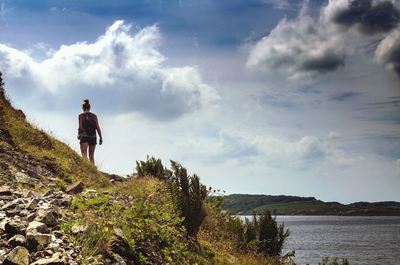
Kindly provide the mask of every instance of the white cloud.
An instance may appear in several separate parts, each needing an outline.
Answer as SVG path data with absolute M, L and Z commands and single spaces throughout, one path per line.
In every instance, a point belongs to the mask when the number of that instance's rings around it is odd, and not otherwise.
M 48 58 L 39 61 L 28 54 L 0 43 L 0 66 L 9 80 L 23 82 L 33 88 L 23 93 L 30 92 L 37 97 L 38 91 L 42 92 L 42 99 L 46 101 L 51 94 L 57 105 L 75 105 L 84 97 L 94 98 L 94 101 L 103 106 L 114 106 L 113 111 L 118 112 L 124 112 L 135 111 L 159 119 L 171 119 L 201 109 L 218 100 L 219 96 L 215 89 L 202 81 L 199 71 L 193 66 L 176 67 L 165 67 L 166 58 L 156 49 L 162 40 L 157 26 L 146 27 L 135 34 L 130 33 L 131 26 L 121 21 L 116 21 L 107 30 L 105 34 L 101 36 L 93 43 L 82 42 L 69 45 L 63 45 L 57 50 L 50 53 Z
M 252 47 L 248 57 L 247 66 L 264 72 L 283 72 L 291 78 L 313 77 L 317 75 L 335 71 L 344 66 L 346 55 L 353 55 L 358 52 L 371 57 L 371 51 L 362 47 L 371 47 L 375 48 L 384 35 L 388 35 L 380 44 L 376 53 L 379 61 L 390 66 L 400 76 L 400 70 L 399 59 L 397 55 L 399 49 L 399 30 L 394 29 L 400 24 L 400 10 L 397 2 L 385 0 L 331 0 L 320 11 L 319 16 L 313 17 L 308 14 L 306 1 L 298 17 L 292 20 L 286 19 L 281 20 L 278 24 L 269 34 L 258 41 Z
M 375 52 L 375 57 L 377 61 L 386 65 L 393 70 L 400 76 L 400 28 L 398 28 L 383 39 L 377 48 Z

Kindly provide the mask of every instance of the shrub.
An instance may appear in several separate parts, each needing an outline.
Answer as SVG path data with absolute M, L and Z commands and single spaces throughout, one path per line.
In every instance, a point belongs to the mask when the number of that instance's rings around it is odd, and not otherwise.
M 246 219 L 242 222 L 238 217 L 230 216 L 228 220 L 228 227 L 231 232 L 236 235 L 237 244 L 240 248 L 258 252 L 268 256 L 280 256 L 282 251 L 283 246 L 290 233 L 288 229 L 285 230 L 284 224 L 278 224 L 275 218 L 271 216 L 271 212 L 267 211 L 259 216 L 254 215 L 252 220 Z
M 147 156 L 147 160 L 145 161 L 136 161 L 136 168 L 137 176 L 140 177 L 150 176 L 162 180 L 166 180 L 170 177 L 171 173 L 169 170 L 164 167 L 160 159 L 157 159 L 153 157 L 149 158 L 149 156 Z
M 206 212 L 204 202 L 207 196 L 207 190 L 205 186 L 200 183 L 200 178 L 196 175 L 189 176 L 186 169 L 178 163 L 174 161 L 171 161 L 172 174 L 169 183 L 170 191 L 172 196 L 172 200 L 175 206 L 179 211 L 184 219 L 184 224 L 189 235 L 191 236 L 195 236 L 199 230 L 206 216 Z
M 136 161 L 136 167 L 137 175 L 140 179 L 148 175 L 166 182 L 173 203 L 183 219 L 183 223 L 189 236 L 196 236 L 206 216 L 206 212 L 204 202 L 207 196 L 207 190 L 205 186 L 201 184 L 200 179 L 196 174 L 192 175 L 188 175 L 186 169 L 182 165 L 175 161 L 171 161 L 171 170 L 164 167 L 160 159 L 152 158 L 147 157 L 147 161 Z
M 264 254 L 272 256 L 277 256 L 281 255 L 283 245 L 285 241 L 288 237 L 290 233 L 288 229 L 285 230 L 284 224 L 277 224 L 275 216 L 273 219 L 270 212 L 266 210 L 260 217 L 258 222 L 259 228 L 258 226 L 259 239 L 260 243 L 259 245 L 260 249 Z

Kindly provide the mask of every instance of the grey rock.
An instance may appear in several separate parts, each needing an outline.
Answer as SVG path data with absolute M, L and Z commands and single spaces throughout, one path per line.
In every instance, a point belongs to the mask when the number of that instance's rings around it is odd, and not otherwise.
M 27 246 L 29 250 L 34 251 L 42 250 L 46 248 L 46 247 L 51 241 L 52 236 L 49 234 L 44 234 L 38 233 L 32 232 L 34 233 L 27 233 L 26 240 L 27 238 Z
M 4 227 L 5 233 L 9 234 L 10 235 L 20 234 L 24 234 L 26 230 L 26 224 L 24 221 L 16 219 L 14 219 L 5 223 Z
M 27 229 L 26 227 L 26 232 L 29 233 L 39 232 L 40 233 L 45 233 L 45 234 L 50 232 L 50 231 L 46 224 L 37 221 L 33 221 L 29 223 Z
M 36 217 L 36 213 L 33 213 L 29 214 L 26 218 L 27 221 L 29 222 L 33 221 Z
M 20 246 L 25 246 L 26 244 L 26 238 L 22 235 L 16 235 L 12 237 L 7 241 L 7 244 L 13 247 Z
M 15 197 L 11 195 L 0 195 L 0 200 L 10 201 L 15 199 Z
M 1 188 L 0 186 L 0 195 L 5 196 L 9 196 L 13 195 L 13 193 L 10 187 L 6 186 L 2 186 Z
M 39 203 L 39 199 L 35 198 L 33 198 L 29 203 L 27 206 L 27 209 L 30 210 L 34 210 L 36 207 L 37 209 L 37 207 Z
M 68 186 L 68 188 L 66 190 L 67 193 L 70 194 L 77 194 L 82 192 L 84 188 L 84 184 L 80 181 L 76 182 Z
M 6 211 L 6 216 L 8 217 L 12 217 L 17 216 L 20 212 L 20 210 L 18 209 L 11 209 Z
M 62 258 L 62 254 L 60 253 L 54 253 L 51 258 L 46 258 L 40 259 L 31 264 L 32 265 L 60 265 L 65 264 L 65 263 Z
M 16 199 L 14 200 L 9 202 L 2 206 L 1 209 L 2 210 L 14 209 L 19 203 L 18 199 Z
M 28 210 L 24 209 L 20 211 L 18 215 L 21 217 L 24 217 L 29 215 L 30 213 Z
M 117 265 L 126 265 L 126 263 L 124 259 L 119 255 L 117 254 L 113 254 L 112 259 L 113 257 L 113 262 L 110 264 Z
M 55 226 L 59 224 L 59 219 L 58 221 L 59 214 L 53 209 L 50 209 L 46 210 L 39 210 L 35 219 L 36 220 L 43 223 L 51 227 Z
M 6 257 L 3 263 L 5 265 L 29 265 L 29 253 L 27 249 L 24 247 L 18 246 L 12 250 Z

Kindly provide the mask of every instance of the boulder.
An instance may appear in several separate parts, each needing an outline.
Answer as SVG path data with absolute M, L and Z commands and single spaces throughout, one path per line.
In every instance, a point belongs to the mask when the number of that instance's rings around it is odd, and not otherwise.
M 72 184 L 67 187 L 66 192 L 69 194 L 77 194 L 82 192 L 84 188 L 84 184 L 80 181 L 79 181 L 77 182 L 76 182 Z
M 27 249 L 24 247 L 18 246 L 12 250 L 6 257 L 3 263 L 5 265 L 29 265 L 29 253 Z

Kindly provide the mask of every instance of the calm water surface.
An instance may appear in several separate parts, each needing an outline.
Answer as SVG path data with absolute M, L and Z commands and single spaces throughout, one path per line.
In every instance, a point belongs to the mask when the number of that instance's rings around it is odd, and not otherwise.
M 331 257 L 348 258 L 351 265 L 400 265 L 400 217 L 365 217 L 331 216 L 278 216 L 277 220 L 284 223 L 291 233 L 284 248 L 284 253 L 292 250 L 296 250 L 295 262 L 300 265 L 309 264 L 317 264 L 322 258 L 327 256 Z

